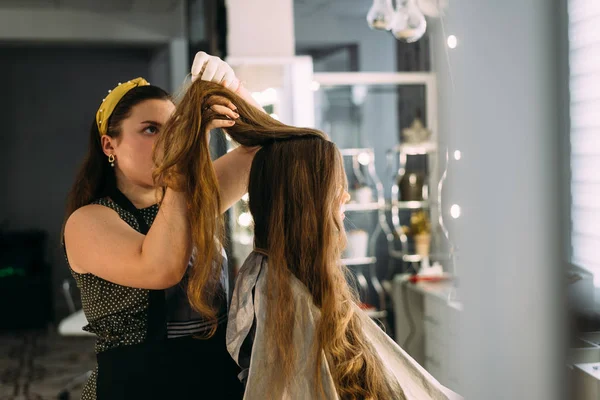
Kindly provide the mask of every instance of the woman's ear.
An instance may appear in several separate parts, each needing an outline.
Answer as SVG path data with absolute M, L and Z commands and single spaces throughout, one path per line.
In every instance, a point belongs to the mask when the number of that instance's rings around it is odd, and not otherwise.
M 115 140 L 106 134 L 101 137 L 101 146 L 103 151 L 106 156 L 113 155 L 115 150 L 113 144 L 113 140 Z

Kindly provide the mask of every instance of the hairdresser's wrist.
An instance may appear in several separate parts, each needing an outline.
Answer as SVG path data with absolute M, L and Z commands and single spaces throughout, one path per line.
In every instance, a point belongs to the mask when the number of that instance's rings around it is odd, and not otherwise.
M 165 171 L 156 178 L 155 184 L 166 189 L 170 189 L 172 191 L 180 193 L 184 192 L 185 184 L 185 180 L 184 176 L 173 168 L 172 167 L 169 171 Z
M 239 95 L 240 95 L 241 90 L 244 88 L 243 83 L 241 80 L 238 80 L 238 85 L 234 92 Z
M 184 192 L 175 190 L 168 186 L 165 191 L 164 196 L 162 200 L 163 205 L 167 204 L 169 208 L 175 210 L 179 212 L 187 212 L 189 208 L 189 205 Z

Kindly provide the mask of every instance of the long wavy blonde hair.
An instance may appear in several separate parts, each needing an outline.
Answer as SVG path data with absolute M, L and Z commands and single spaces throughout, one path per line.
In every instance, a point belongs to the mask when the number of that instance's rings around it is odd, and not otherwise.
M 262 146 L 255 156 L 250 173 L 249 186 L 250 208 L 255 224 L 255 246 L 267 252 L 269 264 L 267 279 L 268 304 L 266 332 L 273 345 L 269 347 L 272 370 L 260 372 L 271 374 L 276 387 L 269 388 L 272 398 L 279 399 L 292 377 L 296 355 L 293 351 L 293 328 L 295 318 L 290 281 L 291 273 L 306 286 L 321 314 L 317 327 L 313 350 L 317 361 L 314 370 L 317 383 L 321 381 L 321 353 L 326 356 L 339 396 L 343 399 L 393 399 L 382 363 L 363 334 L 361 317 L 356 313 L 356 297 L 347 282 L 347 269 L 340 264 L 340 253 L 345 245 L 345 236 L 339 208 L 347 184 L 339 149 L 321 131 L 287 126 L 258 110 L 233 93 L 214 83 L 196 81 L 183 96 L 172 119 L 157 142 L 157 179 L 169 180 L 179 176 L 177 186 L 188 194 L 193 242 L 200 257 L 196 257 L 188 289 L 188 295 L 193 306 L 205 315 L 215 318 L 212 302 L 220 272 L 212 263 L 217 254 L 214 237 L 222 238 L 223 224 L 219 216 L 219 202 L 216 177 L 210 161 L 205 127 L 212 119 L 220 117 L 209 108 L 215 95 L 225 97 L 235 104 L 240 117 L 227 132 L 235 141 L 246 146 Z

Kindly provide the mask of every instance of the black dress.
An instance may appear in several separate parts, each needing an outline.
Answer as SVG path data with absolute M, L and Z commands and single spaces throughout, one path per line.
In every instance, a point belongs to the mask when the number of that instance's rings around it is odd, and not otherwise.
M 82 400 L 160 399 L 242 399 L 243 388 L 237 377 L 239 368 L 227 351 L 225 341 L 228 293 L 227 280 L 227 268 L 224 262 L 222 280 L 222 293 L 216 298 L 219 324 L 216 334 L 209 339 L 200 339 L 193 337 L 204 334 L 209 326 L 201 316 L 191 309 L 185 293 L 186 277 L 178 286 L 165 290 L 150 290 L 127 287 L 110 282 L 92 274 L 80 274 L 71 270 L 81 292 L 83 309 L 89 323 L 84 329 L 97 335 L 96 350 L 97 366 L 82 393 Z M 130 226 L 141 233 L 146 234 L 158 211 L 158 204 L 138 210 L 119 191 L 93 203 L 112 208 Z

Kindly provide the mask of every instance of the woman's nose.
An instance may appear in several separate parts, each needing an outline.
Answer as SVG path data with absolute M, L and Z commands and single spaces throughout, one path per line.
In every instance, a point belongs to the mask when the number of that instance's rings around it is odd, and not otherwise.
M 342 198 L 342 202 L 343 204 L 347 203 L 350 199 L 351 198 L 350 194 L 346 191 L 345 191 Z

